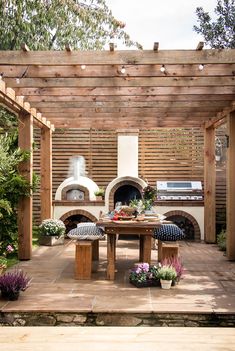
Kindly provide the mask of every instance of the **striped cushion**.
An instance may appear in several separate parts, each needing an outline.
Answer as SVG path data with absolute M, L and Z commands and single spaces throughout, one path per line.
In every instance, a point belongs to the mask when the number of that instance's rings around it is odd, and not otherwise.
M 102 228 L 95 225 L 95 223 L 89 223 L 91 222 L 87 223 L 79 223 L 77 226 L 77 228 L 73 229 L 68 232 L 67 236 L 72 239 L 83 240 L 88 240 L 103 239 L 104 237 L 104 232 Z
M 184 239 L 185 235 L 181 229 L 178 226 L 174 224 L 161 224 L 163 225 L 159 228 L 155 229 L 153 234 L 154 238 L 163 241 L 175 241 Z

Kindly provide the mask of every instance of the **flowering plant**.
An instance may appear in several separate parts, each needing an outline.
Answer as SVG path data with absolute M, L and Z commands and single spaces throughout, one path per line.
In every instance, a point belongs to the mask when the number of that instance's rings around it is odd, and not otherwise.
M 143 189 L 143 199 L 153 203 L 155 199 L 156 195 L 156 189 L 153 187 L 149 185 L 147 186 Z
M 158 279 L 165 280 L 175 280 L 177 276 L 177 275 L 176 271 L 174 267 L 169 265 L 164 265 L 158 269 L 157 275 Z
M 158 280 L 157 273 L 160 266 L 161 265 L 157 265 L 151 266 L 147 263 L 140 263 L 136 265 L 130 272 L 129 278 L 130 282 L 141 283 L 151 282 L 156 281 Z
M 29 285 L 31 278 L 27 277 L 26 273 L 25 273 L 21 270 L 14 270 L 16 271 L 8 272 L 6 273 L 1 276 L 0 277 L 0 288 L 1 292 L 8 293 L 13 293 L 26 290 L 26 289 Z
M 4 251 L 2 253 L 1 251 L 0 258 L 0 268 L 5 268 L 3 269 L 7 268 L 7 255 L 12 252 L 14 251 L 14 249 L 11 245 L 7 245 Z M 0 243 L 0 250 L 2 247 L 2 243 Z
M 173 258 L 168 258 L 164 260 L 163 260 L 162 264 L 165 266 L 172 266 L 175 270 L 177 275 L 175 279 L 178 281 L 179 281 L 182 276 L 184 272 L 184 269 L 183 264 L 180 258 L 178 257 L 171 257 Z
M 66 228 L 64 224 L 61 220 L 55 219 L 47 219 L 43 220 L 39 227 L 39 230 L 40 234 L 47 236 L 55 236 L 59 237 L 65 233 L 65 230 Z

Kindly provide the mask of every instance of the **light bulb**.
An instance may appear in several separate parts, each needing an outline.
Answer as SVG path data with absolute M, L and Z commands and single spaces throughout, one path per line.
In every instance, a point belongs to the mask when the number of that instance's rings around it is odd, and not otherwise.
M 160 69 L 160 70 L 163 74 L 166 70 L 165 66 L 163 64 Z
M 20 79 L 18 78 L 16 78 L 16 84 L 20 84 Z
M 84 65 L 81 65 L 81 69 L 84 70 L 86 69 L 86 65 L 82 64 Z
M 201 63 L 198 67 L 198 68 L 201 72 L 204 68 L 204 65 L 202 64 Z
M 125 74 L 126 70 L 124 66 L 122 66 L 121 71 L 122 74 Z

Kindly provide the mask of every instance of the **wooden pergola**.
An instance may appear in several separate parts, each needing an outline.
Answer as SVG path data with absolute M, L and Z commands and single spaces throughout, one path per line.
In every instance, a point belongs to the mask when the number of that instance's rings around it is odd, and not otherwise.
M 166 51 L 158 49 L 158 43 L 154 43 L 153 50 L 143 51 L 116 51 L 111 43 L 109 51 L 72 51 L 68 46 L 65 51 L 30 52 L 25 44 L 20 51 L 0 51 L 0 103 L 18 115 L 19 119 L 19 146 L 23 149 L 32 150 L 33 136 L 33 123 L 41 128 L 41 219 L 52 217 L 52 133 L 54 126 L 60 128 L 127 129 L 141 129 L 199 127 L 204 130 L 204 193 L 205 215 L 205 241 L 210 244 L 216 241 L 215 224 L 215 130 L 221 123 L 227 123 L 227 238 L 227 256 L 229 260 L 235 260 L 235 90 L 235 50 L 204 50 L 201 42 L 195 50 Z M 19 259 L 31 259 L 32 225 L 32 198 L 23 198 L 19 207 Z M 32 176 L 32 153 L 30 160 L 22 165 L 21 172 L 30 181 Z

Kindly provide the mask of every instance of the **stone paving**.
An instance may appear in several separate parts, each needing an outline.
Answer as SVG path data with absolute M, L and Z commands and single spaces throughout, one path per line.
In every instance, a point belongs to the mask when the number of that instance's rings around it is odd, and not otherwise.
M 144 288 L 139 289 L 131 285 L 128 280 L 129 269 L 137 262 L 138 254 L 138 240 L 119 240 L 117 250 L 117 276 L 115 281 L 107 281 L 105 277 L 106 257 L 106 241 L 100 241 L 100 260 L 97 272 L 92 274 L 92 279 L 87 281 L 74 280 L 74 261 L 75 249 L 74 242 L 67 240 L 64 246 L 47 247 L 42 246 L 34 250 L 32 261 L 22 261 L 17 265 L 29 274 L 32 278 L 32 284 L 26 291 L 22 292 L 18 301 L 6 302 L 0 298 L 0 311 L 4 313 L 29 312 L 106 313 L 186 313 L 205 314 L 210 313 L 235 314 L 235 262 L 229 262 L 223 252 L 219 251 L 217 246 L 202 243 L 186 242 L 180 242 L 180 252 L 185 268 L 185 273 L 183 278 L 177 286 L 165 291 L 158 287 Z M 157 251 L 152 249 L 152 259 L 154 263 L 157 259 Z

